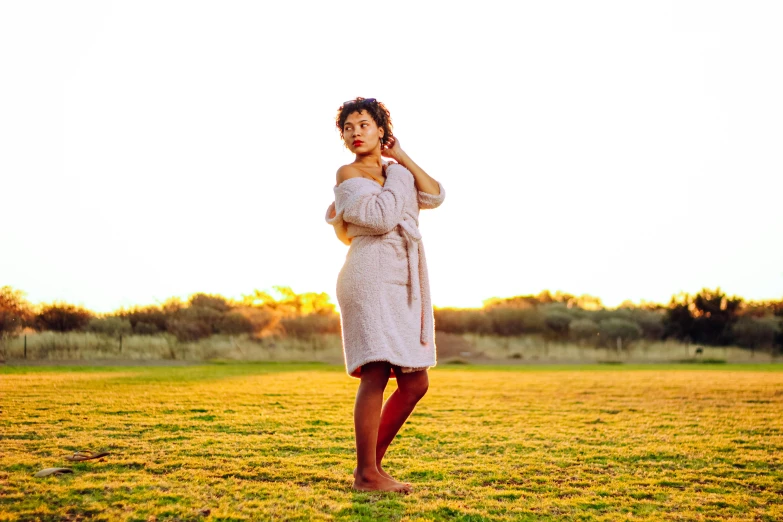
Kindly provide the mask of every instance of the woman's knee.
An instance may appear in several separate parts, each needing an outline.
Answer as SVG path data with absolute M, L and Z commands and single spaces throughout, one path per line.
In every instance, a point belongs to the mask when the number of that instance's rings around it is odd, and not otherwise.
M 427 393 L 429 385 L 427 371 L 420 371 L 406 375 L 411 376 L 400 380 L 398 377 L 398 387 L 405 398 L 412 402 L 418 402 Z

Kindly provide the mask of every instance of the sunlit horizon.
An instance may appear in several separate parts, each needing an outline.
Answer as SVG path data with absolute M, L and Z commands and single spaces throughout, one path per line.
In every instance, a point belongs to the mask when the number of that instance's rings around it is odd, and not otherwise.
M 693 291 L 684 291 L 673 294 L 664 300 L 656 301 L 644 299 L 636 300 L 625 299 L 614 303 L 607 303 L 599 296 L 570 292 L 560 289 L 544 289 L 523 294 L 490 296 L 482 299 L 477 303 L 470 301 L 462 301 L 466 304 L 450 304 L 441 305 L 433 302 L 434 308 L 471 309 L 483 309 L 486 303 L 495 299 L 500 300 L 523 296 L 537 296 L 547 291 L 553 296 L 560 294 L 567 294 L 576 297 L 586 297 L 597 298 L 605 309 L 614 309 L 629 303 L 635 306 L 656 304 L 666 306 L 670 303 L 671 299 L 683 294 L 695 295 L 702 290 L 719 290 L 729 297 L 739 298 L 746 302 L 756 302 L 781 300 L 781 296 L 756 299 L 751 299 L 726 291 L 723 287 L 708 288 L 704 287 Z M 64 303 L 80 307 L 100 315 L 109 315 L 126 310 L 151 306 L 160 306 L 172 300 L 177 300 L 186 304 L 192 296 L 199 294 L 205 294 L 222 297 L 235 303 L 240 303 L 256 290 L 266 293 L 276 299 L 282 299 L 284 296 L 274 288 L 255 289 L 238 295 L 226 295 L 219 292 L 204 292 L 198 291 L 184 295 L 168 296 L 148 302 L 132 303 L 125 303 L 114 308 L 99 309 L 86 305 L 84 301 L 54 300 L 40 300 L 32 299 L 23 289 L 11 287 L 15 290 L 21 291 L 25 299 L 33 306 L 41 306 L 58 303 Z M 278 288 L 290 288 L 296 295 L 326 293 L 338 314 L 340 310 L 339 303 L 328 292 L 310 291 L 298 291 L 287 285 L 274 285 Z

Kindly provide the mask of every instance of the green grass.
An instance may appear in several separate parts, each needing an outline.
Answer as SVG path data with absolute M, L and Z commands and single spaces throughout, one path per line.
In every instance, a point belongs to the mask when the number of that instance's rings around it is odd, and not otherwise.
M 430 389 L 389 450 L 385 468 L 396 478 L 415 483 L 413 494 L 357 493 L 350 489 L 354 462 L 353 404 L 358 381 L 347 376 L 343 367 L 319 364 L 259 363 L 160 367 L 0 367 L 0 520 L 448 520 L 783 520 L 783 366 L 730 364 L 505 366 L 443 365 L 430 371 Z M 111 451 L 104 460 L 70 463 L 63 458 L 76 450 Z M 39 469 L 58 466 L 74 468 L 74 474 L 34 478 Z M 397 387 L 392 379 L 386 396 Z

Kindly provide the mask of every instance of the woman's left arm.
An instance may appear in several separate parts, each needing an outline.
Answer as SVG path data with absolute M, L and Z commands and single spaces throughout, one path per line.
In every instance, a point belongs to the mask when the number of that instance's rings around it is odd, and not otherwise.
M 413 176 L 418 190 L 434 195 L 440 195 L 440 190 L 438 181 L 431 177 L 420 167 L 401 149 L 399 141 L 396 137 L 392 137 L 393 142 L 391 147 L 383 150 L 382 155 L 393 159 L 409 170 Z

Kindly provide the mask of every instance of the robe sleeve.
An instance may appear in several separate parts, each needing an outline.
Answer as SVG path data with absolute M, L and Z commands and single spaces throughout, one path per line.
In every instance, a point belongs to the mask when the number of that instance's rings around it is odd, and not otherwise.
M 333 201 L 328 208 L 326 214 L 326 222 L 334 227 L 335 234 L 340 241 L 347 245 L 351 244 L 352 239 L 347 236 L 347 225 L 342 218 L 342 213 L 338 214 L 336 213 L 335 204 Z
M 417 193 L 418 204 L 420 209 L 434 209 L 441 205 L 445 198 L 445 190 L 442 184 L 438 182 L 440 193 L 435 195 L 419 190 Z
M 387 178 L 383 187 L 371 180 L 363 178 L 350 178 L 342 182 L 338 188 L 336 196 L 336 208 L 338 212 L 342 212 L 342 220 L 367 228 L 375 234 L 384 234 L 394 229 L 402 219 L 407 192 L 412 181 L 412 175 L 402 168 L 393 168 L 387 168 Z M 346 184 L 363 184 L 360 191 L 356 186 L 347 185 L 344 190 L 339 190 Z M 376 185 L 371 190 L 365 189 L 371 184 Z

